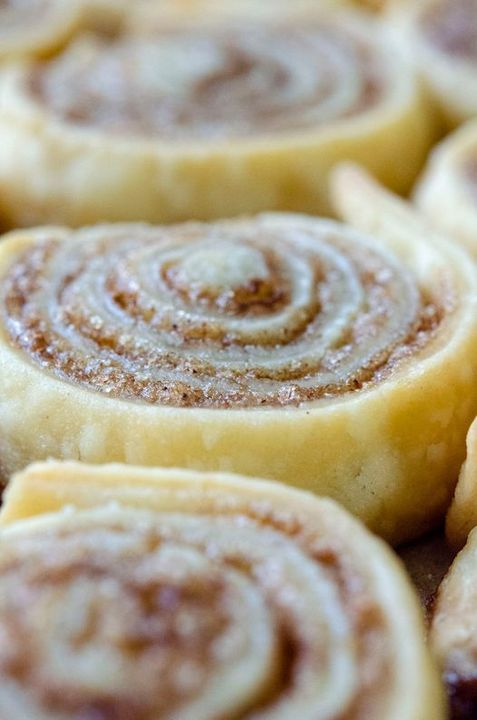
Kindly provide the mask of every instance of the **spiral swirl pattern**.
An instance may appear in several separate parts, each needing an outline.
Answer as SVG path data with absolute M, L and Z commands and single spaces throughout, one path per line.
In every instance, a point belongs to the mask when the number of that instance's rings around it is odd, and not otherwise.
M 437 0 L 429 5 L 422 14 L 420 20 L 420 26 L 425 35 L 430 41 L 447 54 L 461 60 L 477 64 L 477 0 Z
M 25 531 L 4 536 L 0 544 L 0 667 L 2 678 L 0 709 L 17 718 L 18 708 L 40 720 L 91 717 L 112 720 L 152 720 L 169 717 L 205 720 L 215 717 L 277 720 L 282 718 L 371 720 L 385 716 L 388 693 L 393 684 L 393 656 L 387 614 L 374 594 L 372 571 L 352 564 L 337 538 L 331 539 L 316 522 L 312 532 L 296 519 L 264 512 L 265 505 L 249 515 L 191 515 L 184 512 L 155 514 L 112 507 L 49 518 L 46 527 L 30 525 Z
M 143 135 L 158 135 L 172 139 L 192 139 L 236 137 L 314 127 L 358 114 L 374 106 L 382 96 L 388 64 L 376 47 L 357 33 L 335 23 L 323 21 L 314 25 L 248 25 L 171 29 L 147 36 L 124 36 L 112 43 L 80 41 L 60 57 L 32 70 L 29 87 L 37 98 L 63 120 L 115 132 L 131 132 Z
M 430 644 L 439 664 L 450 699 L 452 720 L 472 720 L 477 714 L 477 643 L 476 639 L 477 617 L 475 610 L 477 598 L 477 577 L 476 568 L 477 534 L 474 528 L 470 533 L 465 546 L 454 560 L 437 592 L 430 631 Z M 459 529 L 461 534 L 460 540 L 464 540 L 466 536 L 462 523 Z M 469 502 L 467 507 L 472 508 L 472 498 L 466 498 Z
M 426 344 L 439 324 L 443 306 L 420 290 L 414 276 L 394 255 L 338 223 L 296 216 L 264 215 L 252 220 L 226 221 L 213 224 L 187 224 L 166 228 L 132 225 L 91 228 L 56 237 L 54 231 L 37 241 L 13 263 L 4 281 L 4 320 L 11 341 L 40 365 L 71 381 L 79 382 L 113 396 L 139 399 L 149 403 L 210 407 L 291 405 L 362 388 L 387 376 L 399 362 Z

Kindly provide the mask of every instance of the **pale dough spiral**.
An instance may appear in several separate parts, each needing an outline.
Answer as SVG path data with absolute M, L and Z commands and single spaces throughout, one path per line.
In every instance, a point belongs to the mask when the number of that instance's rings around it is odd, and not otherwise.
M 43 368 L 112 396 L 178 406 L 225 407 L 291 405 L 354 391 L 386 377 L 401 360 L 423 348 L 435 332 L 451 298 L 426 296 L 409 271 L 391 254 L 338 223 L 296 216 L 264 215 L 251 220 L 160 228 L 140 226 L 104 226 L 65 235 L 55 230 L 17 259 L 4 280 L 5 323 L 12 341 Z
M 425 651 L 417 608 L 402 571 L 388 551 L 334 504 L 276 486 L 240 478 L 110 467 L 98 471 L 86 466 L 60 465 L 34 469 L 42 493 L 52 472 L 66 473 L 55 489 L 70 487 L 82 509 L 65 511 L 3 528 L 0 534 L 0 672 L 0 710 L 12 720 L 27 716 L 48 720 L 93 717 L 102 720 L 210 720 L 214 718 L 241 720 L 417 720 L 441 718 L 441 698 L 433 669 Z M 130 501 L 95 507 L 105 489 L 115 499 L 114 478 L 119 501 L 126 482 Z M 2 516 L 11 515 L 15 499 L 11 500 Z
M 268 210 L 292 210 L 331 215 L 328 180 L 331 168 L 344 157 L 364 164 L 397 191 L 410 188 L 434 135 L 434 118 L 415 76 L 397 44 L 371 16 L 329 9 L 309 14 L 276 9 L 271 18 L 203 12 L 188 18 L 187 12 L 167 12 L 168 20 L 147 22 L 141 30 L 126 26 L 116 33 L 91 33 L 80 36 L 61 53 L 48 61 L 19 63 L 0 72 L 0 213 L 13 227 L 63 222 L 69 226 L 81 226 L 109 220 L 165 222 L 215 219 Z
M 238 25 L 166 29 L 151 36 L 126 36 L 112 42 L 81 41 L 47 65 L 38 67 L 31 73 L 30 90 L 37 99 L 62 120 L 78 125 L 115 133 L 128 133 L 174 140 L 206 140 L 277 133 L 314 128 L 362 113 L 378 103 L 384 91 L 386 72 L 377 48 L 367 45 L 343 27 L 334 22 L 309 23 L 290 22 L 285 26 L 242 23 Z

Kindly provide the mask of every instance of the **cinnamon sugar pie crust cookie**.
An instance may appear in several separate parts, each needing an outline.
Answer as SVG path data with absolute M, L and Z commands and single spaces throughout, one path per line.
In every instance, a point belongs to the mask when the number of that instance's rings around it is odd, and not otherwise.
M 388 18 L 393 28 L 397 29 L 401 42 L 412 56 L 428 87 L 448 124 L 454 126 L 470 118 L 477 116 L 477 0 L 393 0 Z
M 113 40 L 91 35 L 81 37 L 52 61 L 18 64 L 0 75 L 0 210 L 13 226 L 60 222 L 76 226 L 108 220 L 165 222 L 213 218 L 272 209 L 330 213 L 328 172 L 343 157 L 362 163 L 397 192 L 410 189 L 434 136 L 433 117 L 410 68 L 381 26 L 350 13 L 331 13 L 281 17 L 260 22 L 245 18 L 232 21 L 164 21 L 148 33 L 126 32 Z
M 376 11 L 382 9 L 385 4 L 384 0 L 295 0 L 291 3 L 287 0 L 228 0 L 224 3 L 219 0 L 138 0 L 134 2 L 123 0 L 122 7 L 129 10 L 129 16 L 140 20 L 142 15 L 145 19 L 165 18 L 172 13 L 187 13 L 191 15 L 202 12 L 213 13 L 224 16 L 228 14 L 241 15 L 247 15 L 251 17 L 276 17 L 277 13 L 295 15 L 299 13 L 315 13 L 322 10 L 348 8 L 356 8 Z M 112 0 L 96 0 L 108 5 L 119 4 Z
M 0 624 L 5 638 L 0 647 L 0 713 L 9 719 L 68 720 L 86 716 L 151 720 L 174 718 L 254 720 L 342 720 L 442 720 L 445 716 L 441 685 L 425 644 L 421 615 L 404 571 L 389 549 L 334 503 L 280 485 L 240 477 L 118 466 L 90 467 L 71 463 L 34 466 L 13 481 L 0 517 Z
M 467 542 L 453 563 L 438 592 L 431 628 L 430 639 L 431 647 L 440 667 L 451 701 L 451 717 L 456 720 L 473 720 L 477 713 L 477 665 L 476 661 L 477 649 L 477 615 L 476 611 L 477 591 L 477 532 L 475 528 L 469 535 Z
M 470 531 L 477 526 L 477 420 L 473 421 L 467 436 L 467 453 L 465 461 L 462 466 L 454 497 L 447 516 L 446 529 L 448 538 L 451 544 L 457 547 L 462 547 L 465 543 Z
M 461 252 L 436 239 L 433 244 L 413 214 L 356 173 L 344 170 L 338 178 L 338 195 L 352 199 L 345 212 L 373 237 L 336 222 L 302 216 L 274 214 L 214 223 L 156 227 L 141 225 L 100 226 L 76 231 L 54 228 L 15 232 L 0 244 L 1 311 L 0 342 L 0 454 L 5 477 L 34 459 L 53 457 L 101 463 L 111 461 L 231 471 L 274 479 L 334 497 L 393 542 L 414 536 L 438 519 L 448 502 L 463 458 L 465 433 L 476 410 L 477 329 L 475 324 L 477 271 Z M 366 206 L 376 215 L 366 218 L 360 209 Z
M 432 153 L 426 169 L 417 187 L 415 198 L 419 209 L 424 212 L 435 227 L 445 232 L 449 237 L 453 237 L 470 251 L 473 257 L 477 257 L 477 120 L 473 120 L 464 125 L 445 139 Z

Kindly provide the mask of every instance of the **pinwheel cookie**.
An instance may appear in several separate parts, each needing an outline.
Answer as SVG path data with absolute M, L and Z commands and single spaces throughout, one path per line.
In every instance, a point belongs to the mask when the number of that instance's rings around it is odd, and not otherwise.
M 477 115 L 477 0 L 393 0 L 389 17 L 392 27 L 398 28 L 403 46 L 407 48 L 408 53 L 413 55 L 416 63 L 448 123 L 454 126 L 465 120 Z
M 447 535 L 452 544 L 458 547 L 464 544 L 470 531 L 477 525 L 477 421 L 473 421 L 467 437 L 467 457 L 462 467 L 454 498 L 447 517 Z
M 441 667 L 451 700 L 452 712 L 452 720 L 473 720 L 477 715 L 477 583 L 477 530 L 473 529 L 464 548 L 457 557 L 439 590 L 431 630 L 431 645 Z
M 256 720 L 439 720 L 444 717 L 441 685 L 424 643 L 422 619 L 405 573 L 390 551 L 334 503 L 277 485 L 239 477 L 109 466 L 97 468 L 72 464 L 34 465 L 13 482 L 3 511 L 0 535 L 0 624 L 3 640 L 0 646 L 0 711 L 4 717 L 71 720 L 85 716 L 154 720 L 173 718 Z
M 399 540 L 416 535 L 440 516 L 449 501 L 464 452 L 465 433 L 477 410 L 476 372 L 477 368 L 477 271 L 460 250 L 429 238 L 430 232 L 407 210 L 359 175 L 345 170 L 338 179 L 338 196 L 360 206 L 344 208 L 371 236 L 333 221 L 296 215 L 272 214 L 208 224 L 192 223 L 174 226 L 106 225 L 74 231 L 51 227 L 14 233 L 0 244 L 0 456 L 5 477 L 33 460 L 51 457 L 225 470 L 274 479 L 335 497 L 389 539 Z M 367 206 L 374 217 L 361 216 Z
M 146 220 L 154 222 L 216 218 L 268 209 L 281 209 L 329 213 L 328 172 L 338 159 L 354 159 L 369 167 L 388 185 L 399 191 L 408 190 L 420 168 L 433 138 L 433 120 L 411 70 L 380 26 L 348 12 L 291 16 L 275 12 L 272 20 L 197 21 L 175 20 L 160 23 L 146 34 L 125 33 L 113 40 L 90 35 L 79 39 L 51 62 L 22 64 L 6 70 L 0 78 L 0 210 L 13 226 L 55 222 L 79 225 L 106 220 Z
M 464 245 L 477 258 L 477 119 L 463 126 L 448 137 L 432 154 L 427 168 L 419 184 L 416 194 L 416 203 L 434 225 Z

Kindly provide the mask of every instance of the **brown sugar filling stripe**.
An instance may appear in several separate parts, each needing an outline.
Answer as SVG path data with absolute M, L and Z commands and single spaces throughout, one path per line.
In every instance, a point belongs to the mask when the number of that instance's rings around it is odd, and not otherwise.
M 111 396 L 174 406 L 228 407 L 291 406 L 360 389 L 387 377 L 402 361 L 425 347 L 439 326 L 444 313 L 444 300 L 425 296 L 412 274 L 393 254 L 337 223 L 300 217 L 264 215 L 253 219 L 157 228 L 142 226 L 105 226 L 73 232 L 62 241 L 47 238 L 31 246 L 13 263 L 3 282 L 3 320 L 11 343 L 46 370 Z
M 79 41 L 57 58 L 33 67 L 29 82 L 30 92 L 45 106 L 63 120 L 79 125 L 112 131 L 162 136 L 171 139 L 213 139 L 310 128 L 358 114 L 376 105 L 384 94 L 386 60 L 377 49 L 338 25 L 323 22 L 316 26 L 235 26 L 205 29 L 187 28 L 159 32 L 149 37 L 124 36 L 109 42 L 99 38 Z

